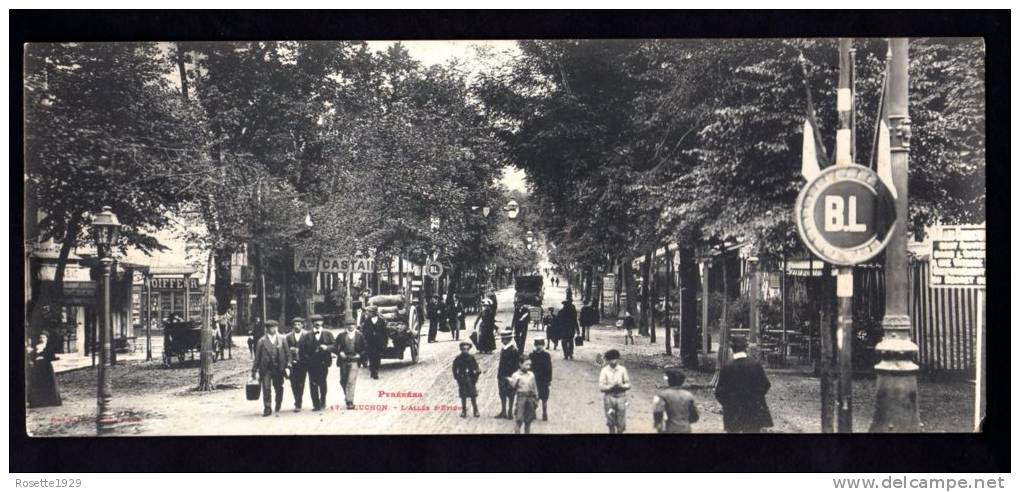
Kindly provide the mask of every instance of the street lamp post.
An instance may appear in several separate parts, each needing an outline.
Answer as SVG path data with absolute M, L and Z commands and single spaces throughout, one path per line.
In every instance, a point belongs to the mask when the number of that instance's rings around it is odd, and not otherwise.
M 111 408 L 112 392 L 107 370 L 112 351 L 111 340 L 112 335 L 111 314 L 111 285 L 112 245 L 116 243 L 121 225 L 109 206 L 104 206 L 102 211 L 95 216 L 92 226 L 101 268 L 102 280 L 102 320 L 100 334 L 101 351 L 97 377 L 97 417 L 96 426 L 98 435 L 105 435 L 113 432 L 116 422 L 116 418 L 113 414 Z
M 888 90 L 892 179 L 896 190 L 895 206 L 897 219 L 894 233 L 885 251 L 885 269 L 886 285 L 885 314 L 882 321 L 883 337 L 875 348 L 881 359 L 876 366 L 876 408 L 870 432 L 918 432 L 919 420 L 917 378 L 918 367 L 914 360 L 918 347 L 910 340 L 911 320 L 909 312 L 909 297 L 907 244 L 908 206 L 908 157 L 911 133 L 908 112 L 908 39 L 894 38 L 889 41 L 891 54 Z

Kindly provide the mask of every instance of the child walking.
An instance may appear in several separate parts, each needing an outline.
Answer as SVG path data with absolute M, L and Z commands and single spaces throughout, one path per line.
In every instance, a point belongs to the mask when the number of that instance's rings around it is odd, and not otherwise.
M 453 374 L 458 386 L 459 394 L 462 404 L 461 418 L 467 418 L 467 400 L 470 398 L 473 410 L 473 414 L 476 418 L 480 416 L 476 400 L 477 396 L 476 384 L 480 375 L 479 367 L 475 358 L 470 353 L 472 343 L 465 341 L 459 344 L 460 352 L 453 362 Z
M 524 434 L 530 434 L 530 425 L 536 419 L 537 396 L 537 385 L 534 373 L 531 372 L 531 358 L 525 358 L 520 363 L 520 369 L 508 378 L 511 386 L 516 391 L 516 406 L 514 414 L 515 422 L 515 433 L 520 434 L 523 426 Z

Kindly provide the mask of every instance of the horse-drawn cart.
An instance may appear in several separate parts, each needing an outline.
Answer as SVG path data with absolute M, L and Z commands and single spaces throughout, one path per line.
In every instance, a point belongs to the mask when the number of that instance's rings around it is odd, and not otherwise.
M 386 345 L 380 353 L 380 358 L 403 360 L 405 352 L 409 349 L 411 362 L 416 364 L 419 360 L 422 320 L 417 319 L 416 309 L 406 309 L 403 296 L 397 295 L 378 295 L 369 298 L 368 305 L 376 307 L 380 316 L 386 323 Z
M 184 362 L 187 355 L 193 361 L 196 353 L 201 354 L 201 339 L 202 327 L 200 321 L 166 321 L 164 325 L 162 362 L 165 367 L 171 367 L 175 356 L 179 362 Z M 213 340 L 214 361 L 218 355 L 222 359 L 223 342 L 214 329 Z

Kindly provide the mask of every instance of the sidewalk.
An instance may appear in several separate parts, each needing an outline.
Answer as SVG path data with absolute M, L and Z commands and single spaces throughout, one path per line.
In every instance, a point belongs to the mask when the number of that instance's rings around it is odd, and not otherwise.
M 86 355 L 82 352 L 70 353 L 57 354 L 58 360 L 52 362 L 55 373 L 61 373 L 80 369 L 84 368 L 93 367 L 93 358 L 92 354 Z M 119 352 L 115 355 L 117 364 L 127 362 L 144 361 L 146 357 L 145 337 L 137 339 L 135 350 L 126 352 Z M 161 357 L 162 349 L 162 337 L 153 337 L 151 342 L 152 346 L 152 356 L 155 361 Z M 99 365 L 99 354 L 95 354 L 95 364 Z

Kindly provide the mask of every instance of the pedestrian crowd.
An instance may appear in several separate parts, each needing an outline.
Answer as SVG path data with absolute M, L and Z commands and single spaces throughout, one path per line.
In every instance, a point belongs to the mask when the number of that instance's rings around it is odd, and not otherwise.
M 325 408 L 328 384 L 327 376 L 335 355 L 347 409 L 353 409 L 359 369 L 367 366 L 372 378 L 378 379 L 380 353 L 386 345 L 386 324 L 374 306 L 367 306 L 358 325 L 349 325 L 336 337 L 324 329 L 322 316 L 310 316 L 312 330 L 305 330 L 303 318 L 292 318 L 290 331 L 285 335 L 279 334 L 279 324 L 273 320 L 265 322 L 265 335 L 258 340 L 253 349 L 252 385 L 257 384 L 262 395 L 265 417 L 281 411 L 284 381 L 289 378 L 295 412 L 301 411 L 305 385 L 307 381 L 314 412 Z M 529 433 L 540 408 L 542 421 L 547 421 L 553 366 L 546 339 L 534 339 L 531 353 L 525 353 L 531 314 L 525 306 L 516 310 L 510 328 L 497 332 L 495 321 L 495 294 L 491 291 L 482 301 L 483 309 L 469 338 L 459 343 L 459 352 L 452 362 L 452 372 L 461 402 L 461 418 L 467 418 L 469 400 L 473 417 L 479 417 L 477 383 L 481 374 L 478 363 L 471 351 L 472 346 L 485 355 L 496 351 L 496 337 L 500 340 L 497 381 L 500 411 L 494 418 L 513 420 L 515 432 Z M 733 433 L 755 433 L 773 425 L 765 396 L 771 386 L 761 364 L 747 355 L 747 340 L 737 335 L 731 339 L 732 360 L 721 368 L 714 395 L 722 407 L 724 430 Z M 663 433 L 689 433 L 700 416 L 694 396 L 683 387 L 686 377 L 679 367 L 666 367 L 664 371 L 665 386 L 656 391 L 652 403 L 652 418 L 656 431 Z M 618 349 L 609 349 L 604 355 L 597 383 L 603 395 L 603 408 L 609 433 L 623 433 L 627 427 L 628 392 L 633 386 Z M 554 352 L 561 346 L 564 360 L 573 360 L 575 346 L 589 339 L 591 326 L 597 323 L 598 314 L 589 301 L 578 314 L 569 295 L 558 314 L 552 307 L 541 319 Z M 431 325 L 435 319 L 436 332 L 446 325 L 456 341 L 463 326 L 463 306 L 449 296 L 442 301 L 435 298 L 429 303 L 430 343 L 435 338 Z M 625 344 L 633 343 L 634 318 L 627 314 L 616 326 L 626 328 Z M 33 358 L 42 365 L 47 362 L 44 355 Z

